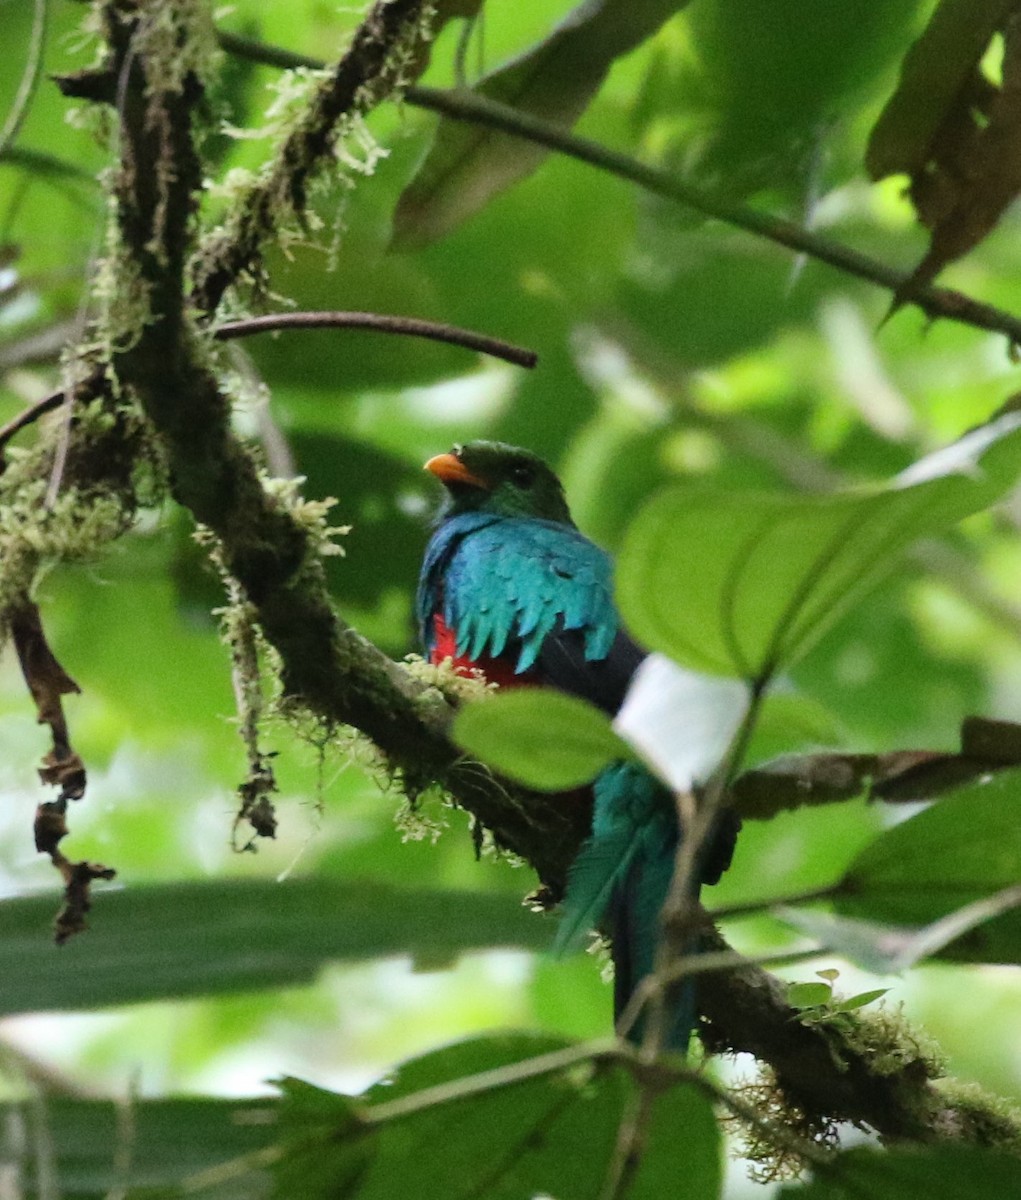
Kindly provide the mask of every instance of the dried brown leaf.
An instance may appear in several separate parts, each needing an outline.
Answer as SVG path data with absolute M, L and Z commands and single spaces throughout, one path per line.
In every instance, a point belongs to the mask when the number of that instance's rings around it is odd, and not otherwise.
M 1017 0 L 943 0 L 925 32 L 907 54 L 900 83 L 872 132 L 865 162 L 874 178 L 905 171 L 910 177 L 909 192 L 920 221 L 931 230 L 929 249 L 907 282 L 897 291 L 894 308 L 932 281 L 946 265 L 970 251 L 992 231 L 1013 199 L 1021 192 L 1021 3 Z M 999 88 L 982 74 L 980 64 L 994 34 L 1001 30 L 1004 38 L 1002 81 Z
M 1017 0 L 942 0 L 925 30 L 905 56 L 898 85 L 872 130 L 866 154 L 866 165 L 873 180 L 900 173 L 916 176 L 933 157 L 933 148 L 942 127 L 952 120 L 951 114 L 967 115 L 967 101 L 974 99 L 975 78 L 979 64 L 995 32 L 1002 27 L 1017 5 Z
M 64 903 L 54 920 L 54 937 L 57 944 L 61 945 L 73 935 L 84 931 L 87 927 L 86 915 L 91 907 L 91 884 L 95 879 L 110 880 L 117 874 L 114 870 L 97 863 L 85 862 L 71 863 L 64 859 L 57 863 L 65 877 Z

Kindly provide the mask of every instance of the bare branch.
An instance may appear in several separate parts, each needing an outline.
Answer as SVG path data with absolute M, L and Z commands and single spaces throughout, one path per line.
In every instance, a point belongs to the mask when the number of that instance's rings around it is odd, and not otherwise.
M 522 367 L 533 368 L 539 360 L 536 353 L 508 342 L 456 326 L 424 319 L 360 311 L 293 312 L 270 314 L 223 324 L 216 329 L 215 338 L 226 341 L 261 333 L 292 329 L 342 328 L 357 329 L 424 338 L 459 346 L 498 358 Z

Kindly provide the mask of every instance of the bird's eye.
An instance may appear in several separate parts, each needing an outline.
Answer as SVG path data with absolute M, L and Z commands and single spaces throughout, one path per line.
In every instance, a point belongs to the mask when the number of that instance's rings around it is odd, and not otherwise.
M 463 445 L 459 443 L 454 443 L 451 449 L 451 452 L 455 458 L 460 458 L 463 451 Z
M 532 466 L 525 464 L 521 464 L 513 468 L 511 472 L 511 477 L 514 483 L 522 487 L 529 487 L 534 482 L 535 476 L 535 472 Z

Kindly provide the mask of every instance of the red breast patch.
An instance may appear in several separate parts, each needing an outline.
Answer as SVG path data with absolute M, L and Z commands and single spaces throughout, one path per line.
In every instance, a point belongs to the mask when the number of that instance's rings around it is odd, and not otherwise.
M 505 687 L 536 686 L 540 681 L 534 668 L 519 674 L 515 672 L 513 659 L 506 657 L 495 657 L 484 655 L 474 660 L 465 654 L 458 654 L 456 633 L 444 620 L 442 614 L 437 612 L 433 617 L 434 644 L 429 661 L 436 665 L 450 658 L 456 673 L 468 676 L 474 671 L 480 671 L 487 681 Z

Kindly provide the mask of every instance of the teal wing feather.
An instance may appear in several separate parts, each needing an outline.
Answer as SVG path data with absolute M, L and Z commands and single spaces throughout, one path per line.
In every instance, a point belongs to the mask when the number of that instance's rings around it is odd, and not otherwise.
M 627 877 L 640 844 L 631 830 L 622 830 L 606 836 L 589 838 L 580 849 L 569 871 L 567 889 L 560 910 L 560 920 L 553 946 L 553 953 L 560 956 L 581 947 L 589 933 L 601 925 L 616 891 Z
M 677 825 L 669 792 L 636 763 L 616 763 L 602 772 L 594 785 L 592 832 L 570 869 L 555 948 L 563 950 L 576 946 L 585 931 L 601 924 L 614 905 L 620 901 L 623 889 L 636 891 L 636 915 L 641 917 L 640 941 L 653 947 L 658 939 L 658 917 L 672 875 Z M 651 867 L 666 864 L 665 882 Z
M 557 630 L 580 631 L 584 640 L 584 657 L 591 662 L 606 658 L 618 632 L 618 620 L 612 597 L 612 568 L 608 555 L 570 527 L 537 519 L 509 518 L 471 530 L 446 563 L 443 596 L 445 622 L 457 632 L 458 652 L 474 660 L 486 655 L 498 657 L 512 645 L 517 651 L 516 672 L 520 674 L 534 666 L 546 639 Z

